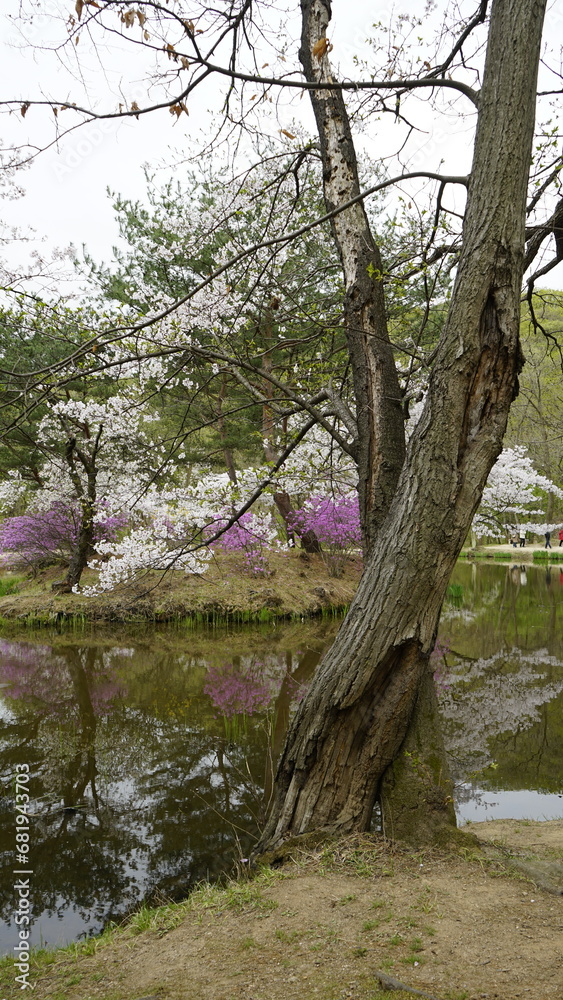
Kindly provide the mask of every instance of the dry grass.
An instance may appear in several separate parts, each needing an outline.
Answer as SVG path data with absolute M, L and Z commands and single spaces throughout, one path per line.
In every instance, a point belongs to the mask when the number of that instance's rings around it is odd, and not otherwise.
M 186 902 L 138 911 L 125 926 L 84 944 L 34 957 L 32 977 L 35 1000 L 228 1000 L 382 1000 L 387 995 L 374 975 L 378 971 L 440 1000 L 516 1000 L 533 996 L 535 1000 L 560 1000 L 563 898 L 539 891 L 531 882 L 512 877 L 499 861 L 474 849 L 470 857 L 435 850 L 415 851 L 385 843 L 380 837 L 361 836 L 294 851 L 294 857 L 281 869 L 262 868 L 253 875 L 218 886 L 201 885 Z M 502 832 L 490 824 L 474 824 L 472 830 L 490 842 L 501 839 L 518 851 L 550 853 L 560 841 L 562 822 L 524 825 L 503 820 Z M 13 981 L 13 967 L 7 961 L 0 965 L 0 992 L 8 1000 L 21 996 Z M 404 1000 L 413 994 L 399 989 L 392 996 Z
M 63 570 L 52 566 L 34 577 L 20 580 L 18 593 L 0 597 L 0 617 L 6 621 L 11 620 L 38 625 L 73 619 L 78 622 L 97 621 L 167 621 L 189 619 L 194 623 L 230 621 L 259 621 L 337 614 L 346 608 L 355 592 L 361 569 L 360 561 L 354 558 L 348 562 L 341 578 L 330 577 L 322 559 L 295 550 L 282 554 L 272 554 L 269 561 L 269 576 L 253 577 L 244 572 L 235 554 L 223 554 L 214 558 L 206 572 L 200 576 L 171 571 L 164 575 L 154 573 L 146 574 L 135 586 L 125 587 L 97 597 L 86 597 L 80 594 L 55 594 L 51 589 L 52 583 L 62 578 Z M 85 586 L 94 582 L 95 575 L 87 570 L 82 580 Z

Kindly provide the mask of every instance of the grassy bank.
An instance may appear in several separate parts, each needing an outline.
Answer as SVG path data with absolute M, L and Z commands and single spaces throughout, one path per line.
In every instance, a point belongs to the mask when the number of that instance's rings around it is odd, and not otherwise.
M 360 557 L 348 559 L 338 579 L 330 575 L 322 557 L 294 550 L 285 554 L 271 554 L 267 576 L 252 577 L 245 572 L 235 555 L 223 553 L 212 560 L 206 574 L 188 576 L 181 572 L 172 570 L 165 574 L 149 573 L 135 584 L 93 597 L 82 594 L 64 594 L 53 591 L 52 586 L 65 574 L 61 567 L 48 567 L 35 574 L 5 571 L 0 578 L 0 626 L 7 630 L 15 624 L 21 627 L 63 626 L 81 629 L 95 623 L 176 622 L 184 626 L 256 623 L 268 623 L 278 620 L 340 615 L 346 610 L 354 594 L 361 572 Z M 463 550 L 460 558 L 502 562 L 532 562 L 542 566 L 563 562 L 563 549 L 514 548 L 508 545 L 490 546 Z M 95 574 L 87 570 L 82 581 L 85 589 L 96 582 Z
M 65 949 L 39 952 L 32 957 L 30 980 L 36 1000 L 220 1000 L 343 1000 L 384 1000 L 390 979 L 440 1000 L 473 1000 L 484 995 L 509 1000 L 527 996 L 550 1000 L 560 997 L 560 927 L 563 917 L 563 898 L 555 893 L 563 887 L 562 821 L 544 823 L 499 821 L 471 826 L 478 837 L 460 853 L 411 850 L 369 835 L 324 843 L 316 848 L 295 847 L 282 868 L 260 868 L 252 877 L 245 874 L 218 887 L 203 883 L 186 902 L 141 909 L 120 928 L 111 928 L 101 937 Z M 11 958 L 0 964 L 0 988 L 6 1000 L 21 996 Z M 550 871 L 550 892 L 542 890 L 532 878 L 517 867 L 525 863 Z M 413 994 L 397 988 L 396 1000 L 405 1000 Z
M 82 594 L 63 594 L 52 591 L 52 585 L 64 575 L 60 568 L 50 567 L 35 575 L 4 574 L 0 588 L 0 618 L 7 624 L 11 622 L 35 627 L 62 623 L 79 626 L 94 622 L 177 621 L 187 625 L 254 622 L 270 622 L 278 619 L 305 618 L 312 616 L 340 614 L 348 606 L 356 588 L 361 569 L 360 559 L 352 559 L 345 563 L 341 577 L 332 577 L 320 556 L 310 556 L 298 550 L 270 556 L 267 576 L 253 577 L 244 572 L 235 555 L 223 554 L 213 559 L 205 574 L 188 576 L 182 572 L 172 570 L 165 574 L 149 573 L 133 586 L 122 587 L 110 593 L 89 597 Z M 94 574 L 87 570 L 83 578 L 84 588 L 95 582 Z

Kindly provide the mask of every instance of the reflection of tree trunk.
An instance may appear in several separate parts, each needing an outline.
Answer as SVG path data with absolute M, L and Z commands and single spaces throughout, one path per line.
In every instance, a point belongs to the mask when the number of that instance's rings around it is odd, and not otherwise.
M 557 604 L 553 587 L 550 570 L 546 571 L 546 588 L 549 605 L 548 633 L 547 638 L 547 648 L 550 655 L 556 655 L 559 642 L 559 632 L 557 618 Z M 550 573 L 549 583 L 547 577 L 547 573 Z
M 498 605 L 497 626 L 500 630 L 507 598 L 510 599 L 512 589 L 511 586 L 511 577 L 512 569 L 507 566 L 507 571 L 504 578 L 502 595 Z
M 453 801 L 453 783 L 450 778 L 440 723 L 438 704 L 432 672 L 427 669 L 421 682 L 412 719 L 400 751 L 383 777 L 380 798 L 384 834 L 392 839 L 398 839 L 417 844 L 447 841 L 456 836 L 456 822 Z
M 80 720 L 80 746 L 66 770 L 63 798 L 65 808 L 75 808 L 89 784 L 92 792 L 96 812 L 98 816 L 98 798 L 95 782 L 97 771 L 95 752 L 95 742 L 97 722 L 90 695 L 89 680 L 92 674 L 96 657 L 96 650 L 88 649 L 86 667 L 82 664 L 79 649 L 66 649 L 65 656 L 68 671 L 71 679 Z
M 264 793 L 263 800 L 267 809 L 273 789 L 274 770 L 281 751 L 289 723 L 291 702 L 296 685 L 304 683 L 309 680 L 322 655 L 320 650 L 308 649 L 300 659 L 295 670 L 291 672 L 292 660 L 292 653 L 286 653 L 286 672 L 276 699 L 273 712 L 273 728 L 271 740 L 271 759 L 267 761 L 264 778 Z
M 224 817 L 227 822 L 231 822 L 232 809 L 231 804 L 231 790 L 228 773 L 225 763 L 225 759 L 222 747 L 219 745 L 216 750 L 217 768 L 218 771 L 221 775 L 225 794 Z

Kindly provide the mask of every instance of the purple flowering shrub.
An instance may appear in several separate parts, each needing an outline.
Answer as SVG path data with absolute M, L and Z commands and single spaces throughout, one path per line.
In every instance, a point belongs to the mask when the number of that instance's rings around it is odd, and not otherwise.
M 241 516 L 239 520 L 224 533 L 215 544 L 226 551 L 233 552 L 239 556 L 242 569 L 251 575 L 257 577 L 269 575 L 268 553 L 277 537 L 277 532 L 272 527 L 271 518 L 259 516 L 250 511 Z
M 0 525 L 0 553 L 16 553 L 30 565 L 35 566 L 46 560 L 57 558 L 69 559 L 78 541 L 80 526 L 80 514 L 77 508 L 57 500 L 48 510 L 7 518 Z M 119 531 L 127 525 L 129 519 L 123 513 L 105 517 L 96 523 L 95 541 L 113 541 L 117 539 Z
M 362 539 L 360 521 L 359 502 L 357 496 L 331 497 L 316 496 L 309 499 L 300 510 L 295 512 L 294 521 L 301 531 L 313 531 L 321 546 L 321 552 L 330 575 L 337 577 L 342 574 L 344 565 L 352 550 L 361 546 Z

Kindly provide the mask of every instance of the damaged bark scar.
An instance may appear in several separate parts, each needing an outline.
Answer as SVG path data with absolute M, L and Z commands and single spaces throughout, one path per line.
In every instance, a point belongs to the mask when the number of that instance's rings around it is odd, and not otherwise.
M 467 453 L 482 430 L 486 428 L 504 406 L 504 402 L 507 392 L 511 402 L 519 390 L 517 376 L 523 365 L 523 357 L 518 343 L 513 353 L 505 338 L 499 319 L 495 293 L 491 289 L 482 312 L 479 332 L 480 354 L 468 395 L 457 458 L 458 469 L 462 464 Z

